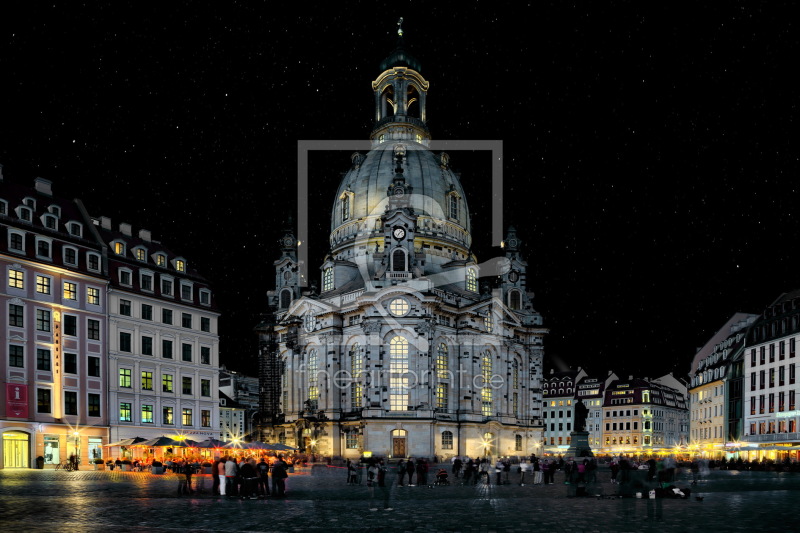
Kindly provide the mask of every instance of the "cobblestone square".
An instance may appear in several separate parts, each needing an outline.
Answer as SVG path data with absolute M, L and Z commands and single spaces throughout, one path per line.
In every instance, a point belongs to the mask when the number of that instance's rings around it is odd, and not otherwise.
M 391 472 L 386 490 L 359 485 L 347 487 L 344 469 L 320 466 L 300 469 L 288 478 L 288 498 L 259 500 L 221 499 L 211 494 L 211 476 L 195 476 L 202 489 L 193 496 L 178 496 L 178 475 L 112 471 L 0 470 L 0 521 L 5 531 L 201 531 L 414 531 L 514 532 L 518 531 L 623 532 L 787 531 L 787 511 L 796 504 L 800 478 L 796 473 L 713 471 L 693 489 L 690 499 L 638 499 L 634 497 L 616 498 L 620 486 L 610 483 L 608 471 L 601 468 L 598 483 L 587 486 L 588 497 L 572 497 L 559 472 L 554 485 L 538 486 L 527 484 L 520 486 L 513 472 L 508 485 L 462 485 L 460 479 L 447 486 L 398 487 Z M 684 473 L 675 484 L 679 487 L 689 487 L 689 480 Z M 644 487 L 622 487 L 629 492 Z

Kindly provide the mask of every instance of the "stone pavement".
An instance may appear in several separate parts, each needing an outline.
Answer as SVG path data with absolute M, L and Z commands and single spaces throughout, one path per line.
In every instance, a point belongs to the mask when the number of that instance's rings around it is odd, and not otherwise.
M 554 486 L 516 485 L 517 474 L 511 473 L 511 485 L 466 485 L 398 487 L 393 473 L 386 478 L 392 485 L 385 489 L 345 485 L 346 470 L 321 466 L 302 470 L 290 475 L 286 500 L 244 500 L 221 499 L 210 495 L 211 476 L 194 476 L 202 480 L 206 492 L 182 497 L 177 494 L 178 475 L 155 476 L 149 473 L 106 471 L 0 470 L 0 527 L 5 531 L 209 532 L 214 531 L 427 531 L 502 532 L 541 531 L 591 532 L 791 531 L 800 487 L 800 474 L 763 472 L 712 471 L 698 486 L 689 500 L 614 498 L 620 486 L 609 483 L 608 470 L 599 470 L 599 483 L 588 486 L 590 497 L 569 497 L 572 486 L 564 485 L 563 474 L 557 473 Z M 683 474 L 675 485 L 687 488 L 689 480 Z M 704 500 L 694 499 L 697 492 Z

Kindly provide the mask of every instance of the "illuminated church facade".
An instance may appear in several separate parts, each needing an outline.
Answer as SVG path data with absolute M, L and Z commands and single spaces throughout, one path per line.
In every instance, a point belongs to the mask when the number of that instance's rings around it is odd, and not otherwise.
M 371 151 L 355 153 L 333 199 L 328 253 L 322 264 L 319 281 L 306 290 L 297 255 L 297 238 L 290 229 L 281 240 L 282 255 L 275 263 L 275 290 L 269 293 L 271 320 L 257 328 L 261 339 L 261 376 L 263 437 L 298 447 L 302 452 L 332 457 L 356 458 L 368 453 L 380 457 L 525 456 L 542 451 L 541 392 L 544 329 L 542 316 L 532 307 L 533 294 L 527 291 L 526 266 L 515 229 L 508 228 L 501 257 L 480 265 L 471 250 L 472 229 L 465 191 L 450 165 L 449 154 L 429 150 L 431 137 L 427 125 L 427 95 L 430 83 L 422 76 L 419 63 L 403 48 L 402 29 L 396 50 L 384 60 L 374 82 L 375 125 L 370 135 Z M 497 279 L 493 288 L 480 277 Z

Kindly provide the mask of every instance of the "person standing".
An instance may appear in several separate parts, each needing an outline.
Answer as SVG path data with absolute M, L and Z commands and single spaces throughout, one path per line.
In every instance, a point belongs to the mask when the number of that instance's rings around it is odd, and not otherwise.
M 403 487 L 404 485 L 403 481 L 405 476 L 405 462 L 401 459 L 398 463 L 396 469 L 397 478 L 398 482 L 398 486 Z
M 617 476 L 619 472 L 619 465 L 616 460 L 612 460 L 612 461 L 610 465 L 611 479 L 611 483 L 613 484 L 617 484 Z
M 496 485 L 500 485 L 503 483 L 501 477 L 504 470 L 505 465 L 504 464 L 500 459 L 498 459 L 495 464 L 496 481 Z
M 519 485 L 524 487 L 526 473 L 530 472 L 530 464 L 524 459 L 522 459 L 519 466 L 520 476 L 520 481 Z
M 218 473 L 219 471 L 220 458 L 217 456 L 215 456 L 211 471 L 212 475 L 212 495 L 219 495 L 220 487 L 220 481 Z
M 273 486 L 272 495 L 274 497 L 281 498 L 285 497 L 285 480 L 288 476 L 287 469 L 287 463 L 283 461 L 283 456 L 279 455 L 277 460 L 272 467 L 272 482 Z
M 236 478 L 238 471 L 238 466 L 235 457 L 229 457 L 225 463 L 225 478 L 226 488 L 225 493 L 229 497 L 233 497 L 237 495 Z
M 387 471 L 387 467 L 383 459 L 380 459 L 378 466 L 378 475 L 377 479 L 379 487 L 385 487 L 385 482 Z
M 539 459 L 533 456 L 532 466 L 534 475 L 534 485 L 541 485 L 543 476 L 542 469 Z
M 259 475 L 256 466 L 255 459 L 251 457 L 242 463 L 240 470 L 240 474 L 242 481 L 242 487 L 240 491 L 241 499 L 258 499 L 258 493 L 257 484 L 259 479 Z
M 427 471 L 428 469 L 426 460 L 421 458 L 417 460 L 416 466 L 417 480 L 417 486 L 425 486 L 427 483 Z
M 455 478 L 459 478 L 462 469 L 463 463 L 460 457 L 456 456 L 455 457 L 452 464 L 452 474 L 453 472 Z
M 226 469 L 225 465 L 229 457 L 225 456 L 221 459 L 220 459 L 217 465 L 217 469 L 215 472 L 217 476 L 219 485 L 220 496 L 225 497 L 227 492 L 227 487 Z
M 415 464 L 412 458 L 409 458 L 407 462 L 406 463 L 406 472 L 408 476 L 408 486 L 415 486 L 412 482 L 412 478 L 415 471 Z
M 353 485 L 357 484 L 357 474 L 356 467 L 352 461 L 348 459 L 347 462 L 347 470 L 348 474 L 347 483 L 349 485 Z
M 259 475 L 259 494 L 265 497 L 270 495 L 269 486 L 269 465 L 266 461 L 264 457 L 262 456 L 260 461 L 257 466 L 257 470 Z

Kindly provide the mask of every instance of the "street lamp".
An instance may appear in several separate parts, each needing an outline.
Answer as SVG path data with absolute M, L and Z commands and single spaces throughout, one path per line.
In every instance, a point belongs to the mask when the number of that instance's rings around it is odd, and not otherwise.
M 77 470 L 78 466 L 80 463 L 80 435 L 79 431 L 73 431 L 74 443 L 74 462 L 73 467 Z

